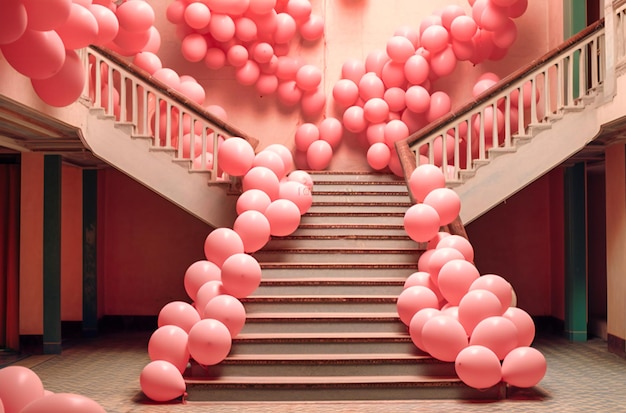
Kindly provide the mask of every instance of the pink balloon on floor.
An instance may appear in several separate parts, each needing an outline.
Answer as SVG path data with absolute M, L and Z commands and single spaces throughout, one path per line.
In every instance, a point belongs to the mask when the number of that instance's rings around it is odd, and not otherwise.
M 144 394 L 149 398 L 158 402 L 163 402 L 172 400 L 182 396 L 185 392 L 186 388 L 186 384 L 180 371 L 172 363 L 162 360 L 151 361 L 151 362 L 145 366 L 141 372 L 139 379 L 141 388 Z
M 191 357 L 197 362 L 202 365 L 215 365 L 223 361 L 228 355 L 231 349 L 232 343 L 230 332 L 226 326 L 220 321 L 213 319 L 203 319 L 194 325 L 189 334 L 189 349 Z
M 159 328 L 166 325 L 175 325 L 181 328 L 185 331 L 188 332 L 194 324 L 200 320 L 200 317 L 197 311 L 191 304 L 181 301 L 172 301 L 163 306 L 158 315 L 157 324 Z
M 404 217 L 403 222 L 405 230 L 411 239 L 417 242 L 426 242 L 436 235 L 440 227 L 440 221 L 439 216 L 435 209 L 428 205 L 424 204 L 415 204 L 406 211 Z
M 445 177 L 442 171 L 437 166 L 429 164 L 418 165 L 409 178 L 409 188 L 413 197 L 419 202 L 423 202 L 424 199 L 432 190 L 445 187 Z
M 236 337 L 240 333 L 244 326 L 246 321 L 246 312 L 244 307 L 240 300 L 233 296 L 225 294 L 214 297 L 205 307 L 203 314 L 203 318 L 215 319 L 223 323 L 228 329 L 232 338 Z
M 106 413 L 105 409 L 98 403 L 92 399 L 82 395 L 71 393 L 54 393 L 37 400 L 25 407 L 20 413 Z
M 300 211 L 297 205 L 292 201 L 285 199 L 277 199 L 270 204 L 264 213 L 270 223 L 271 235 L 278 236 L 286 236 L 292 234 L 299 226 L 301 219 Z
M 445 315 L 437 315 L 426 321 L 422 329 L 422 341 L 426 351 L 433 357 L 439 360 L 447 362 L 454 362 L 459 353 L 468 346 L 468 338 L 461 324 L 455 318 Z
M 0 369 L 0 396 L 4 409 L 8 413 L 18 413 L 22 411 L 24 407 L 37 400 L 44 397 L 44 387 L 42 382 L 38 375 L 33 371 L 26 367 L 14 365 L 10 365 Z
M 152 361 L 159 360 L 167 361 L 171 363 L 182 373 L 186 370 L 189 359 L 188 342 L 188 335 L 186 331 L 179 327 L 174 325 L 164 325 L 153 332 L 148 342 L 148 352 L 149 356 Z
M 405 325 L 409 325 L 414 315 L 420 310 L 424 308 L 438 308 L 439 301 L 435 293 L 425 286 L 418 285 L 404 289 L 398 297 L 396 306 L 400 319 Z
M 221 277 L 224 288 L 227 293 L 237 298 L 244 298 L 250 295 L 259 287 L 261 280 L 261 268 L 257 260 L 249 254 L 243 253 L 231 255 L 225 262 L 222 267 Z
M 470 287 L 470 290 L 481 289 L 490 291 L 496 295 L 502 304 L 502 312 L 504 313 L 509 307 L 511 303 L 513 293 L 511 284 L 502 277 L 494 274 L 485 274 L 474 281 Z
M 425 323 L 432 318 L 441 314 L 440 310 L 433 308 L 423 308 L 413 315 L 409 324 L 409 331 L 412 342 L 421 350 L 426 352 L 426 349 L 423 343 L 422 334 L 422 330 Z
M 437 277 L 437 284 L 443 297 L 452 305 L 459 305 L 460 301 L 470 288 L 473 282 L 480 277 L 479 271 L 473 264 L 463 259 L 457 259 L 446 262 L 441 268 Z
M 517 328 L 511 320 L 501 316 L 493 316 L 485 319 L 478 323 L 472 332 L 470 339 L 470 345 L 482 345 L 492 350 L 501 361 L 506 355 L 512 350 L 518 346 Z
M 485 290 L 471 290 L 466 293 L 459 303 L 459 320 L 470 337 L 474 329 L 481 321 L 489 317 L 502 315 L 502 311 L 500 302 L 496 296 L 492 292 Z
M 187 294 L 191 300 L 195 301 L 198 289 L 204 284 L 209 281 L 220 281 L 220 268 L 212 262 L 207 260 L 201 260 L 195 262 L 188 267 L 184 275 L 184 287 Z
M 236 204 L 236 209 L 238 214 L 242 214 L 244 212 L 249 210 L 253 210 L 258 211 L 263 213 L 269 205 L 271 201 L 270 197 L 263 191 L 259 189 L 250 189 L 243 192 L 239 197 Z
M 233 254 L 245 252 L 243 242 L 238 234 L 234 230 L 227 228 L 216 228 L 205 238 L 204 249 L 205 257 L 210 261 L 221 267 L 224 261 Z
M 251 189 L 258 189 L 268 194 L 271 200 L 275 200 L 278 198 L 279 190 L 279 180 L 275 173 L 269 168 L 261 166 L 254 166 L 243 176 L 242 183 L 242 187 L 243 191 L 247 191 Z
M 547 370 L 547 366 L 546 359 L 540 351 L 531 347 L 518 347 L 510 352 L 504 359 L 502 363 L 502 377 L 503 381 L 512 386 L 524 388 L 532 387 L 538 384 L 543 378 Z
M 233 228 L 239 235 L 244 245 L 244 252 L 248 253 L 252 253 L 257 251 L 264 247 L 270 239 L 270 224 L 268 220 L 262 212 L 255 210 L 249 210 L 241 213 L 234 221 Z
M 525 310 L 511 306 L 504 312 L 503 317 L 507 318 L 515 324 L 518 334 L 518 346 L 523 347 L 530 346 L 534 339 L 536 330 L 534 322 L 532 318 Z
M 468 346 L 459 353 L 455 361 L 455 370 L 460 379 L 469 386 L 478 389 L 486 389 L 496 385 L 502 380 L 502 371 L 500 361 L 493 351 L 483 346 Z

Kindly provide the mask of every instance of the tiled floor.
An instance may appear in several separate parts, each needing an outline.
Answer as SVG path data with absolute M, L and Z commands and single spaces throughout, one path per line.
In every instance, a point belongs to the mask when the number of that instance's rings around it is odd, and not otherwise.
M 148 363 L 147 344 L 150 332 L 126 332 L 107 335 L 96 339 L 82 340 L 72 343 L 58 356 L 32 356 L 17 362 L 36 372 L 42 380 L 46 389 L 55 392 L 67 392 L 80 394 L 91 398 L 101 404 L 109 413 L 146 412 L 154 413 L 177 412 L 191 413 L 200 412 L 223 413 L 246 412 L 326 412 L 331 413 L 434 412 L 626 412 L 626 360 L 606 351 L 606 343 L 598 339 L 583 343 L 572 343 L 556 337 L 538 338 L 534 344 L 546 357 L 548 364 L 548 372 L 540 384 L 531 391 L 527 389 L 504 401 L 490 402 L 443 401 L 319 403 L 257 403 L 183 404 L 179 403 L 163 404 L 150 403 L 141 393 L 138 377 L 143 367 Z

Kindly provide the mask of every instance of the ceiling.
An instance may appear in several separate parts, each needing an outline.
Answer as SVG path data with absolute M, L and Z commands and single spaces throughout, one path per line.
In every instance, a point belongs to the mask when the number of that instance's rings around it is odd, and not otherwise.
M 74 127 L 12 100 L 0 94 L 0 154 L 13 154 L 21 152 L 38 152 L 46 154 L 56 154 L 62 156 L 64 162 L 80 167 L 91 168 L 103 167 L 105 164 L 93 155 L 84 145 L 80 138 L 80 131 Z

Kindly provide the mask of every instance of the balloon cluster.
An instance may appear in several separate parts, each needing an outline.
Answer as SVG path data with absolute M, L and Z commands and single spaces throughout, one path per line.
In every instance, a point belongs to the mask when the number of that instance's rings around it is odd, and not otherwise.
M 473 263 L 474 253 L 472 245 L 465 237 L 437 231 L 440 227 L 453 221 L 460 209 L 460 201 L 453 191 L 445 188 L 444 174 L 437 166 L 426 164 L 415 169 L 410 178 L 410 191 L 418 203 L 410 207 L 405 215 L 404 224 L 408 235 L 417 242 L 428 242 L 428 248 L 421 256 L 418 262 L 418 271 L 409 276 L 397 301 L 397 309 L 400 319 L 408 328 L 413 343 L 421 350 L 442 361 L 455 362 L 456 371 L 460 379 L 469 386 L 479 389 L 489 388 L 502 381 L 515 387 L 532 387 L 542 379 L 546 371 L 545 357 L 537 350 L 531 347 L 535 332 L 533 320 L 527 312 L 515 306 L 515 296 L 511 285 L 501 276 L 494 274 L 481 275 Z
M 342 124 L 345 129 L 360 137 L 367 149 L 367 162 L 374 170 L 381 170 L 388 167 L 393 173 L 402 176 L 402 170 L 395 152 L 395 142 L 403 139 L 449 112 L 452 106 L 449 94 L 433 89 L 434 82 L 453 73 L 459 61 L 467 61 L 477 65 L 486 60 L 501 60 L 517 37 L 517 31 L 514 19 L 521 16 L 528 6 L 528 0 L 470 0 L 471 15 L 467 15 L 462 7 L 457 5 L 446 6 L 439 12 L 422 21 L 418 30 L 407 26 L 399 27 L 388 41 L 384 50 L 376 50 L 369 53 L 364 62 L 354 59 L 346 61 L 343 65 L 340 80 L 334 85 L 332 93 L 335 102 L 342 111 Z M 452 147 L 444 148 L 440 139 L 435 144 L 435 158 L 441 164 L 441 152 Z
M 218 152 L 218 161 L 227 175 L 241 177 L 243 190 L 236 204 L 237 216 L 232 228 L 217 228 L 208 234 L 203 245 L 205 258 L 190 265 L 184 274 L 184 288 L 192 304 L 182 301 L 173 301 L 163 306 L 158 316 L 158 327 L 149 339 L 148 350 L 151 361 L 142 371 L 140 377 L 141 388 L 146 396 L 155 401 L 168 401 L 184 395 L 186 388 L 183 375 L 191 358 L 201 365 L 212 366 L 224 360 L 230 352 L 233 338 L 239 334 L 246 322 L 246 311 L 240 300 L 250 295 L 259 287 L 261 280 L 261 266 L 251 254 L 259 250 L 274 236 L 285 236 L 294 232 L 300 224 L 301 215 L 307 212 L 312 203 L 312 179 L 306 171 L 295 170 L 291 152 L 283 145 L 273 144 L 256 154 L 248 142 L 241 138 L 233 137 L 224 141 Z
M 0 412 L 9 413 L 105 413 L 105 409 L 92 399 L 81 395 L 70 393 L 54 393 L 46 390 L 39 376 L 30 369 L 22 366 L 11 365 L 0 369 Z
M 229 66 L 235 68 L 235 78 L 241 85 L 250 86 L 254 85 L 260 94 L 265 95 L 276 93 L 281 103 L 287 106 L 294 106 L 301 102 L 304 113 L 318 114 L 325 105 L 325 95 L 318 89 L 323 75 L 321 70 L 313 65 L 306 64 L 300 59 L 287 56 L 290 42 L 298 35 L 306 41 L 316 41 L 324 34 L 324 19 L 312 12 L 312 6 L 309 0 L 232 0 L 226 1 L 216 0 L 188 1 L 176 0 L 167 7 L 167 19 L 177 27 L 177 35 L 181 40 L 181 51 L 184 58 L 191 62 L 202 62 L 209 68 L 214 70 Z

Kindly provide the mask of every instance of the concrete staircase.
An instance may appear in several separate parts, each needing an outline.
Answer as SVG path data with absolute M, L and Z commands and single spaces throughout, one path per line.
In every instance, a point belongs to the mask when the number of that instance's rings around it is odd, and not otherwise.
M 469 388 L 456 377 L 453 363 L 440 362 L 419 351 L 412 343 L 406 326 L 400 322 L 396 309 L 396 299 L 402 290 L 405 279 L 416 270 L 418 258 L 425 247 L 409 239 L 403 228 L 403 216 L 410 203 L 405 182 L 393 176 L 374 174 L 342 174 L 330 173 L 314 173 L 313 206 L 303 217 L 299 229 L 290 236 L 272 239 L 264 249 L 254 254 L 263 268 L 263 282 L 255 293 L 243 300 L 248 316 L 245 328 L 234 340 L 231 354 L 222 364 L 206 368 L 193 364 L 186 377 L 189 402 L 224 401 L 279 401 L 461 399 L 495 399 L 503 397 L 505 387 L 499 386 L 483 391 Z

